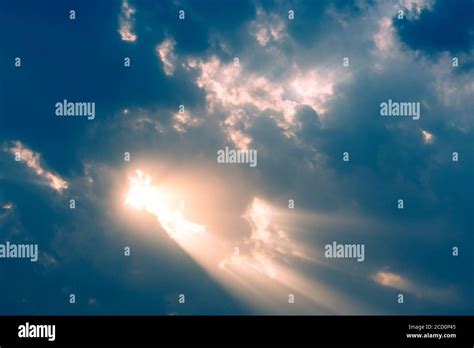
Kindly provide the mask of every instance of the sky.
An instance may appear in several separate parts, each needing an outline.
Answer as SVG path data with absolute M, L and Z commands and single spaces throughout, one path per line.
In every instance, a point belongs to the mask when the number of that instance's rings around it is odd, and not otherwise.
M 38 245 L 38 259 L 0 257 L 0 315 L 250 315 L 267 314 L 338 315 L 474 315 L 474 243 L 472 218 L 474 214 L 474 25 L 472 0 L 222 1 L 211 0 L 193 1 L 30 1 L 1 1 L 0 6 L 1 49 L 0 54 L 0 246 L 7 243 Z M 419 117 L 381 116 L 381 104 L 389 101 L 419 105 Z M 94 103 L 94 115 L 59 116 L 56 107 L 64 102 Z M 258 154 L 256 163 L 219 163 L 218 152 L 225 149 Z M 333 244 L 363 246 L 363 258 L 327 256 L 326 249 Z

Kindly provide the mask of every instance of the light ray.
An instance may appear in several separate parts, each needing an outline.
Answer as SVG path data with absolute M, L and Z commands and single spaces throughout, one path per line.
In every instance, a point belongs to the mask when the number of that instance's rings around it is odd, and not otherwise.
M 298 263 L 307 262 L 320 265 L 316 255 L 308 254 L 308 250 L 303 245 L 291 239 L 279 222 L 288 217 L 260 198 L 254 197 L 242 216 L 249 223 L 250 235 L 235 231 L 239 238 L 233 239 L 209 230 L 203 225 L 188 220 L 179 206 L 173 207 L 172 193 L 165 188 L 153 185 L 151 177 L 138 170 L 136 176 L 130 179 L 130 187 L 125 204 L 136 209 L 143 210 L 153 215 L 173 240 L 205 270 L 231 293 L 248 305 L 264 313 L 287 313 L 290 308 L 295 313 L 342 313 L 347 310 L 360 313 L 360 307 L 353 301 L 329 286 L 317 281 L 298 269 Z M 298 294 L 300 302 L 288 309 L 288 293 Z M 236 247 L 240 252 L 234 254 Z

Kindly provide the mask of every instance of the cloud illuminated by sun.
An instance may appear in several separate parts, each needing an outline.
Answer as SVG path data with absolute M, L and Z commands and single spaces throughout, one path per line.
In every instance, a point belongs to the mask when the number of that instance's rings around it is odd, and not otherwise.
M 144 210 L 153 215 L 154 215 L 171 238 L 180 239 L 186 239 L 191 235 L 205 231 L 205 227 L 187 220 L 183 214 L 182 210 L 177 207 L 173 207 L 170 197 L 164 189 L 152 185 L 151 177 L 138 170 L 135 177 L 130 178 L 130 188 L 126 199 L 125 204 L 137 209 Z

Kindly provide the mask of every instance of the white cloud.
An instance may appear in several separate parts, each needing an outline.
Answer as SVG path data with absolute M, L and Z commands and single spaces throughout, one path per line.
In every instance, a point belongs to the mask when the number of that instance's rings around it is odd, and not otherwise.
M 51 172 L 44 169 L 43 168 L 40 163 L 40 154 L 31 150 L 27 148 L 19 141 L 14 141 L 12 147 L 5 149 L 9 152 L 15 157 L 19 155 L 22 163 L 24 163 L 28 168 L 32 169 L 35 173 L 39 177 L 48 184 L 48 186 L 58 192 L 61 192 L 68 188 L 68 183 L 59 176 L 54 174 Z
M 133 32 L 133 23 L 134 21 L 133 16 L 135 13 L 135 9 L 129 5 L 128 0 L 124 0 L 122 4 L 121 14 L 119 20 L 119 31 L 122 41 L 132 42 L 136 41 L 137 37 Z
M 173 75 L 175 68 L 174 64 L 176 58 L 174 52 L 175 41 L 171 38 L 166 39 L 160 44 L 156 47 L 156 51 L 162 61 L 165 74 L 169 76 Z
M 296 125 L 294 118 L 298 106 L 302 104 L 312 107 L 320 116 L 326 112 L 326 103 L 332 98 L 334 91 L 335 72 L 330 69 L 313 68 L 304 70 L 295 65 L 288 68 L 288 73 L 283 77 L 275 79 L 245 71 L 242 66 L 237 67 L 230 63 L 222 63 L 216 56 L 206 61 L 191 59 L 187 61 L 187 68 L 199 70 L 200 74 L 197 79 L 198 86 L 206 91 L 208 107 L 210 113 L 226 109 L 227 116 L 221 125 L 224 131 L 237 147 L 244 148 L 252 141 L 244 132 L 253 122 L 253 118 L 258 116 L 262 111 L 270 111 L 277 125 L 284 130 L 285 135 L 290 137 Z

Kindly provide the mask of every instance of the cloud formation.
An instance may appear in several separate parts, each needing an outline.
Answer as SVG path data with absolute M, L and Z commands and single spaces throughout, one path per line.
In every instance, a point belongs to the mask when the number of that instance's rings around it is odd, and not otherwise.
M 49 186 L 49 187 L 58 192 L 61 193 L 68 188 L 68 182 L 52 172 L 44 169 L 41 164 L 41 155 L 28 148 L 23 144 L 19 141 L 14 141 L 10 147 L 5 148 L 5 150 L 11 153 L 16 160 L 25 164 L 29 168 Z
M 451 301 L 457 296 L 456 291 L 451 287 L 442 289 L 440 288 L 427 286 L 407 279 L 407 278 L 395 273 L 384 271 L 379 271 L 372 276 L 373 281 L 385 287 L 393 288 L 411 294 L 415 295 L 420 298 L 425 298 L 431 301 L 436 301 L 442 303 L 442 302 Z
M 78 13 L 89 13 L 72 41 L 70 28 L 56 20 L 62 6 L 10 4 L 7 12 L 0 9 L 0 24 L 13 33 L 4 41 L 5 62 L 13 52 L 23 52 L 28 62 L 19 69 L 4 69 L 0 83 L 0 114 L 17 116 L 1 118 L 0 138 L 6 142 L 17 139 L 0 158 L 0 202 L 14 206 L 0 209 L 0 220 L 9 231 L 32 231 L 56 262 L 47 278 L 24 278 L 42 282 L 64 279 L 61 289 L 49 289 L 56 297 L 73 290 L 97 301 L 95 306 L 71 308 L 32 292 L 18 279 L 0 304 L 13 314 L 26 307 L 15 292 L 24 290 L 40 312 L 66 312 L 123 313 L 124 301 L 132 314 L 180 313 L 193 314 L 281 313 L 310 314 L 387 314 L 472 313 L 472 272 L 473 160 L 473 71 L 470 2 L 405 0 L 395 1 L 292 1 L 295 19 L 288 19 L 289 4 L 279 1 L 177 1 L 173 2 L 123 1 L 118 7 L 77 3 Z M 186 209 L 173 220 L 161 215 L 159 219 L 123 205 L 129 176 L 138 168 L 151 173 L 158 187 L 168 187 L 186 198 Z M 65 95 L 95 101 L 101 114 L 91 123 L 51 118 L 51 104 Z M 421 119 L 380 118 L 379 104 L 388 99 L 421 103 Z M 216 164 L 216 151 L 227 146 L 258 151 L 258 167 Z M 325 243 L 364 243 L 366 253 L 364 262 L 320 257 Z M 182 245 L 169 240 L 164 227 L 189 226 L 183 218 L 207 229 Z M 42 184 L 78 199 L 76 210 L 70 210 L 64 196 L 31 189 L 30 182 L 15 179 L 25 173 L 21 162 Z M 133 57 L 131 69 L 124 69 L 121 59 L 99 59 L 92 64 L 83 53 L 92 51 L 103 57 Z M 196 294 L 186 307 L 173 304 L 177 288 Z M 395 290 L 408 293 L 417 306 L 393 305 Z M 24 162 L 11 161 L 12 148 L 23 148 Z M 24 30 L 24 23 L 13 20 L 29 13 L 33 30 Z M 35 45 L 23 45 L 36 37 L 44 49 L 39 53 Z M 130 246 L 134 257 L 123 257 L 123 246 Z M 186 9 L 186 20 L 177 20 L 178 9 Z M 458 258 L 451 255 L 452 245 L 461 246 Z M 297 295 L 294 307 L 289 306 L 288 293 Z M 404 198 L 405 209 L 397 209 L 397 199 Z M 293 210 L 287 206 L 290 197 L 296 203 Z M 397 19 L 399 9 L 404 9 L 404 19 Z M 124 152 L 131 154 L 131 161 L 124 161 Z M 35 150 L 25 149 L 24 144 L 34 144 Z M 50 61 L 62 62 L 50 70 Z M 99 295 L 112 290 L 116 296 Z M 232 253 L 239 246 L 239 259 Z M 3 16 L 13 10 L 18 16 Z M 452 65 L 456 53 L 459 66 Z M 90 285 L 91 273 L 97 281 Z
M 136 11 L 131 5 L 130 7 L 128 0 L 123 0 L 121 8 L 121 13 L 119 19 L 119 29 L 118 31 L 122 40 L 128 42 L 133 42 L 137 40 L 137 35 L 133 31 L 134 24 L 134 20 L 133 16 Z
M 155 48 L 159 57 L 163 64 L 163 68 L 166 75 L 170 76 L 173 75 L 175 67 L 175 59 L 174 51 L 175 41 L 170 38 L 166 39 Z

